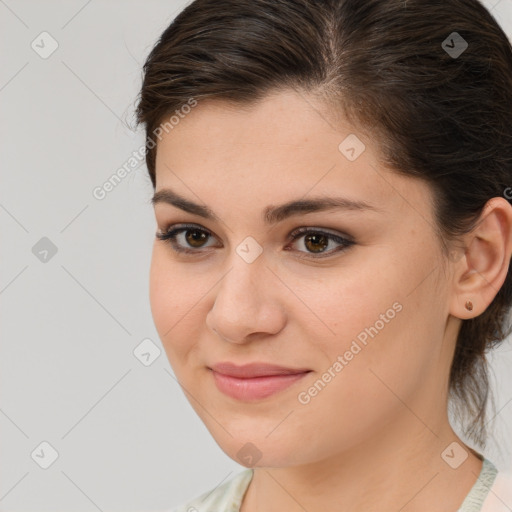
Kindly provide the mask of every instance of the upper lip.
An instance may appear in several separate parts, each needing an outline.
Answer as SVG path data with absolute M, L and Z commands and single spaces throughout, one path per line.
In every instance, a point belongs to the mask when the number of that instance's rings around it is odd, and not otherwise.
M 303 373 L 311 371 L 310 369 L 304 368 L 290 368 L 272 364 L 261 362 L 255 362 L 239 366 L 230 362 L 222 362 L 211 366 L 210 368 L 215 372 L 234 377 L 241 378 L 250 378 L 262 376 L 283 375 L 287 375 Z

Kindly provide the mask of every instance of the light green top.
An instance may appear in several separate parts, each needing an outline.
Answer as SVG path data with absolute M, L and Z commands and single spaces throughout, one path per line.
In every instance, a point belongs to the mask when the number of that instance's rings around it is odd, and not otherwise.
M 481 471 L 477 480 L 464 500 L 461 506 L 457 512 L 477 512 L 481 511 L 483 503 L 489 494 L 491 488 L 496 478 L 498 472 L 496 468 L 488 459 L 484 458 Z
M 182 506 L 172 512 L 239 512 L 242 501 L 253 475 L 253 469 L 245 469 L 223 484 L 202 494 L 193 500 Z M 464 500 L 457 512 L 480 512 L 484 501 L 488 495 L 498 473 L 496 468 L 488 459 L 484 458 L 481 471 L 477 480 Z

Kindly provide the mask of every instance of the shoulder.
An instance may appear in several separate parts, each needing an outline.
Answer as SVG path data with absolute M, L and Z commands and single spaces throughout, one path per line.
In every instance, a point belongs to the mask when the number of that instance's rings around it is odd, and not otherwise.
M 170 512 L 238 512 L 244 495 L 248 487 L 253 475 L 253 469 L 245 469 L 227 481 L 222 484 L 203 493 L 187 503 L 181 505 Z
M 498 472 L 498 473 L 491 487 L 489 493 L 482 506 L 481 512 L 510 512 L 512 509 L 512 473 Z

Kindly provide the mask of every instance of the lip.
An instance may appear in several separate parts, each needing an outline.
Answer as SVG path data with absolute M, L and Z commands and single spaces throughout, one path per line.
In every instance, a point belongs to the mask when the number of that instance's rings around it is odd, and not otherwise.
M 223 362 L 212 365 L 210 369 L 217 373 L 233 377 L 245 379 L 258 377 L 269 376 L 288 375 L 304 373 L 312 370 L 305 368 L 290 368 L 263 362 L 255 362 L 243 365 L 240 366 L 230 362 Z
M 312 370 L 306 369 L 296 369 L 263 363 L 253 363 L 241 366 L 234 365 L 233 363 L 219 363 L 210 368 L 212 372 L 216 386 L 223 393 L 235 399 L 243 401 L 251 401 L 263 399 L 282 391 L 301 379 Z

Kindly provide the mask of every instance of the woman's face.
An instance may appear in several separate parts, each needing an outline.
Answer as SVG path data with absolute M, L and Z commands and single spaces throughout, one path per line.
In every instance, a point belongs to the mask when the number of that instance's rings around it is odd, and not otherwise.
M 390 172 L 378 164 L 376 144 L 348 124 L 331 126 L 317 101 L 290 91 L 270 96 L 252 108 L 243 110 L 218 101 L 199 102 L 158 144 L 156 193 L 167 189 L 213 213 L 212 218 L 188 212 L 163 200 L 154 203 L 158 231 L 184 224 L 193 225 L 175 235 L 174 247 L 192 252 L 176 252 L 171 242 L 155 238 L 150 275 L 150 297 L 153 319 L 171 365 L 189 401 L 222 449 L 242 465 L 280 467 L 309 463 L 346 453 L 362 443 L 382 442 L 389 427 L 390 441 L 400 443 L 405 431 L 435 429 L 445 415 L 445 394 L 455 331 L 449 331 L 449 281 L 441 279 L 440 247 L 435 235 L 430 189 L 425 183 Z M 310 371 L 297 378 L 281 377 L 289 386 L 265 397 L 257 385 L 254 394 L 234 397 L 219 390 L 211 366 L 226 361 L 239 365 L 257 362 Z M 340 204 L 327 208 L 306 208 L 306 203 L 324 198 Z M 360 203 L 361 208 L 343 206 L 342 200 Z M 309 229 L 293 240 L 291 236 L 299 228 Z M 296 208 L 282 209 L 282 205 L 298 201 Z

